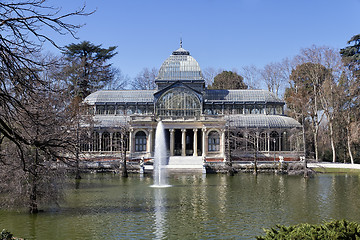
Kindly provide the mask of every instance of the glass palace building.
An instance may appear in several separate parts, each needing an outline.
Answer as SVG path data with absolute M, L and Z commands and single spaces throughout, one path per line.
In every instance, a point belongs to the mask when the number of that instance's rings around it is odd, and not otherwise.
M 302 127 L 300 123 L 293 119 L 284 115 L 284 102 L 267 90 L 217 90 L 207 89 L 198 62 L 192 57 L 188 51 L 180 47 L 167 58 L 163 63 L 155 80 L 158 89 L 150 90 L 103 90 L 95 92 L 86 97 L 85 102 L 92 111 L 93 115 L 92 129 L 87 141 L 82 143 L 82 150 L 87 158 L 117 158 L 124 152 L 129 161 L 153 159 L 154 153 L 156 124 L 161 120 L 165 127 L 167 148 L 170 159 L 175 156 L 181 164 L 182 159 L 188 163 L 199 159 L 203 162 L 227 162 L 231 156 L 232 161 L 246 161 L 253 160 L 255 152 L 258 160 L 299 160 L 303 153 Z

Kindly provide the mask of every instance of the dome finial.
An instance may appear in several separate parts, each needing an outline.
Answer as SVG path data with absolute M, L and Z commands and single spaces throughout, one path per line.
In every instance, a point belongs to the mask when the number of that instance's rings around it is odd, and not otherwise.
M 182 37 L 180 37 L 180 48 L 182 48 Z

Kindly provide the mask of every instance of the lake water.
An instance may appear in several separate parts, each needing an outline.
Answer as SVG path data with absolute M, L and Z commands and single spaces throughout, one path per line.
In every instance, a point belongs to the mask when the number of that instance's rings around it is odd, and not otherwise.
M 263 235 L 263 228 L 269 228 L 276 224 L 321 223 L 326 220 L 343 219 L 360 222 L 360 175 L 354 174 L 323 174 L 307 179 L 300 176 L 291 176 L 267 174 L 260 174 L 256 176 L 249 174 L 239 174 L 232 177 L 225 175 L 171 175 L 169 181 L 172 187 L 166 188 L 152 188 L 153 180 L 151 176 L 132 175 L 128 179 L 124 179 L 117 175 L 109 174 L 85 174 L 76 189 L 75 181 L 67 189 L 66 201 L 60 206 L 35 215 L 18 212 L 0 211 L 0 228 L 6 228 L 17 236 L 29 239 L 51 240 L 82 239 L 253 239 L 258 235 Z

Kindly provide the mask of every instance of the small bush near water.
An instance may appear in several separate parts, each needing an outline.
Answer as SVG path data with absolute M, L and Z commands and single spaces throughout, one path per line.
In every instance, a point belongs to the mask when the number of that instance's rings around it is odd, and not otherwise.
M 21 238 L 19 238 L 13 237 L 13 234 L 12 234 L 8 231 L 5 229 L 3 229 L 0 233 L 0 240 L 25 240 Z
M 360 225 L 355 222 L 351 222 L 344 220 L 339 221 L 334 221 L 326 222 L 323 224 L 315 225 L 305 223 L 291 226 L 275 225 L 277 226 L 270 229 L 264 229 L 265 233 L 265 236 L 258 236 L 255 238 L 259 240 L 282 239 L 295 239 L 293 240 L 301 239 L 305 240 L 309 239 L 323 239 L 330 240 L 341 239 L 345 240 L 349 239 L 360 240 Z

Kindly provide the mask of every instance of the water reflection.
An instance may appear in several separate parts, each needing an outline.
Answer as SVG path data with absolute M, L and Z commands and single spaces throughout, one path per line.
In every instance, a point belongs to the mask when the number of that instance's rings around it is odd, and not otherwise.
M 161 239 L 165 238 L 166 214 L 166 188 L 154 188 L 154 216 L 155 220 L 154 229 L 155 239 Z
M 124 179 L 116 175 L 97 175 L 85 175 L 77 189 L 73 180 L 66 197 L 67 201 L 56 211 L 47 211 L 34 217 L 21 213 L 0 211 L 0 227 L 7 228 L 19 236 L 30 240 L 38 239 L 163 239 L 252 239 L 263 233 L 263 228 L 268 228 L 278 224 L 290 225 L 304 222 L 321 223 L 325 220 L 336 219 L 346 219 L 360 222 L 360 177 L 356 175 L 324 174 L 307 179 L 297 176 L 239 174 L 233 177 L 225 175 L 174 175 L 169 177 L 171 188 L 153 188 L 149 187 L 153 182 L 152 177 L 143 176 L 141 179 L 138 175 Z

